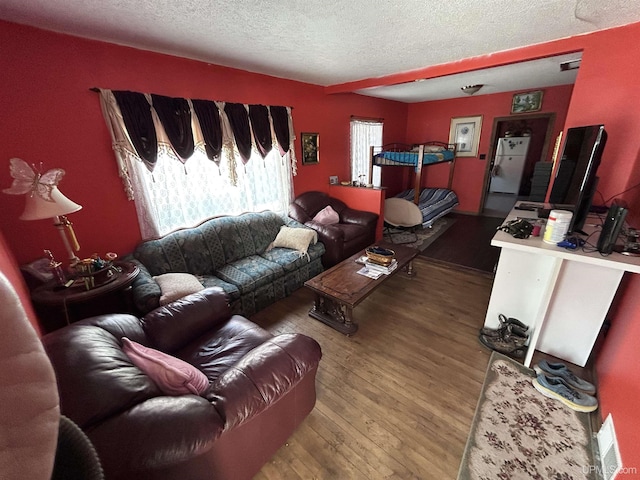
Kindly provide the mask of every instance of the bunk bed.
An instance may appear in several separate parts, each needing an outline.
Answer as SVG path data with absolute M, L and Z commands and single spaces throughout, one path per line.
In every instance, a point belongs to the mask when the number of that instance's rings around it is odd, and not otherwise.
M 371 174 L 374 166 L 390 166 L 413 167 L 415 172 L 414 183 L 413 187 L 401 192 L 397 197 L 414 203 L 420 211 L 423 227 L 429 227 L 439 218 L 450 212 L 453 208 L 459 204 L 457 196 L 451 189 L 455 167 L 456 151 L 456 145 L 442 142 L 430 141 L 417 145 L 410 145 L 395 143 L 385 145 L 381 147 L 371 147 L 371 160 L 370 164 Z M 450 163 L 448 184 L 447 188 L 421 188 L 423 167 L 443 163 Z M 393 225 L 398 221 L 394 222 L 387 222 Z M 404 228 L 408 225 L 400 223 Z

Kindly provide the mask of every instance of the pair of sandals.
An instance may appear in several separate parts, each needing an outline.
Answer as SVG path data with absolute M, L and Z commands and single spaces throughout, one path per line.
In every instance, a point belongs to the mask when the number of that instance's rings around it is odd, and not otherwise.
M 517 319 L 513 318 L 507 318 L 504 314 L 499 314 L 498 318 L 500 323 L 499 327 L 495 329 L 484 327 L 480 329 L 479 336 L 479 341 L 488 348 L 503 354 L 517 358 L 524 358 L 527 348 L 525 344 L 528 339 L 528 326 Z

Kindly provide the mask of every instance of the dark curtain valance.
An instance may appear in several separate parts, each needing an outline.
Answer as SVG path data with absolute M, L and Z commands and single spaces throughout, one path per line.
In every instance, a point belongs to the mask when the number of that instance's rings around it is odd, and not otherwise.
M 219 163 L 222 146 L 222 129 L 218 107 L 213 101 L 201 100 L 192 100 L 193 109 L 198 119 L 204 139 L 206 153 L 208 158 Z
M 249 115 L 256 145 L 258 151 L 263 159 L 271 151 L 273 146 L 272 143 L 271 128 L 269 118 L 269 111 L 267 107 L 263 105 L 249 105 Z
M 286 107 L 282 106 L 272 106 L 269 108 L 276 139 L 282 155 L 289 151 L 290 141 L 289 118 L 289 114 Z
M 157 138 L 150 106 L 144 94 L 136 92 L 126 91 L 112 91 L 122 115 L 123 120 L 132 143 L 138 154 L 147 164 L 152 169 L 157 160 Z
M 182 98 L 174 98 L 152 94 L 151 96 L 154 108 L 172 146 L 179 157 L 184 160 L 188 159 L 194 153 L 194 143 L 193 134 L 191 126 L 191 110 L 187 101 Z
M 94 88 L 104 96 L 112 94 L 120 114 L 114 114 L 114 118 L 122 116 L 123 138 L 128 136 L 132 150 L 145 162 L 151 171 L 156 164 L 159 147 L 169 147 L 174 154 L 184 162 L 203 144 L 208 158 L 219 163 L 224 148 L 235 146 L 245 164 L 251 159 L 253 143 L 263 159 L 272 151 L 275 140 L 281 157 L 290 152 L 293 174 L 297 173 L 295 151 L 290 149 L 293 129 L 291 115 L 288 107 L 281 106 L 249 105 L 196 99 L 192 100 L 128 91 L 113 91 Z M 199 126 L 198 132 L 191 129 L 195 120 Z M 163 131 L 155 130 L 161 126 Z
M 249 117 L 245 105 L 237 103 L 227 103 L 224 108 L 235 139 L 236 145 L 244 163 L 248 161 L 251 155 L 251 131 L 249 121 Z

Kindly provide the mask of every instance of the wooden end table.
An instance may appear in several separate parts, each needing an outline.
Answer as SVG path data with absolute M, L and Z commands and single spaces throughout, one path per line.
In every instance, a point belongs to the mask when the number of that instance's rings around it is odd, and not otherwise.
M 112 275 L 104 276 L 93 288 L 87 289 L 82 281 L 77 280 L 72 286 L 65 288 L 54 281 L 50 281 L 37 287 L 30 293 L 34 306 L 45 332 L 49 332 L 79 320 L 92 316 L 109 313 L 128 313 L 132 311 L 132 303 L 126 293 L 139 273 L 139 269 L 135 264 L 128 262 L 115 262 L 113 268 Z
M 315 294 L 315 300 L 314 305 L 309 312 L 310 316 L 330 326 L 343 334 L 349 335 L 357 332 L 358 326 L 353 320 L 353 309 L 385 281 L 400 271 L 404 271 L 410 276 L 414 274 L 412 261 L 420 252 L 414 248 L 382 241 L 374 244 L 394 251 L 398 266 L 395 270 L 387 275 L 382 275 L 376 280 L 357 273 L 363 266 L 355 261 L 365 254 L 364 250 L 359 252 L 304 283 L 304 286 L 312 290 Z

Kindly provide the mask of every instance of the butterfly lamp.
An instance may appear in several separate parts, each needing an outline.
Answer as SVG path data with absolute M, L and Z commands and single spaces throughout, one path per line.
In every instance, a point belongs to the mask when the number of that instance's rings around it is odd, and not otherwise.
M 11 187 L 3 190 L 4 193 L 13 194 L 26 194 L 25 208 L 19 219 L 24 220 L 39 220 L 52 218 L 56 227 L 59 231 L 68 254 L 72 266 L 79 262 L 79 258 L 75 254 L 80 248 L 71 223 L 65 216 L 80 210 L 82 206 L 72 201 L 60 192 L 57 186 L 64 174 L 64 170 L 56 168 L 41 174 L 21 159 L 13 158 L 10 162 L 10 173 L 14 180 Z

